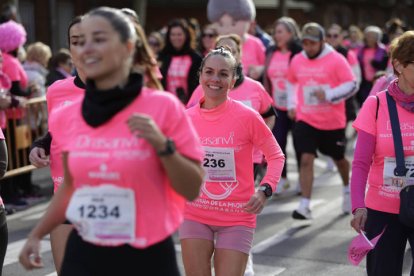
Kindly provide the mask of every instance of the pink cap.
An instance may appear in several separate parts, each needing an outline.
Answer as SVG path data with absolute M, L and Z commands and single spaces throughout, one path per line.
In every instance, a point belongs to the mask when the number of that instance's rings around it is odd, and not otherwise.
M 26 32 L 23 26 L 22 25 L 11 20 L 0 25 L 0 49 L 5 52 L 9 52 L 14 50 L 23 45 L 26 41 Z

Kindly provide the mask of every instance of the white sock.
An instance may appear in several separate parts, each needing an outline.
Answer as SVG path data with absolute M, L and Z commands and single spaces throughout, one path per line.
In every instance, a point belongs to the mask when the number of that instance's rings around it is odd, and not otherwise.
M 310 203 L 310 199 L 302 197 L 300 201 L 299 209 L 309 209 Z
M 343 189 L 343 193 L 350 193 L 350 186 L 348 185 L 346 186 L 344 186 Z

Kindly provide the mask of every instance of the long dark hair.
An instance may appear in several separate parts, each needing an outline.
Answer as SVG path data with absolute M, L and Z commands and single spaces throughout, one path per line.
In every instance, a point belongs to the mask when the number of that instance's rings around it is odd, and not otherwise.
M 184 53 L 188 53 L 194 51 L 195 47 L 195 36 L 193 30 L 188 26 L 187 22 L 183 19 L 173 19 L 169 24 L 168 23 L 166 36 L 164 49 L 162 51 L 163 54 L 165 54 L 169 55 L 174 54 L 178 52 Z M 175 27 L 180 27 L 184 32 L 186 38 L 182 49 L 177 51 L 172 45 L 172 44 L 169 38 L 170 37 L 171 29 Z

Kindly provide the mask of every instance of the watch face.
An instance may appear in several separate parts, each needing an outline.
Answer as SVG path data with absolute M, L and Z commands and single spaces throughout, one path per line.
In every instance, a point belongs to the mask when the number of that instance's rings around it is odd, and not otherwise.
M 261 186 L 260 185 L 260 190 L 264 192 L 265 196 L 268 197 L 272 196 L 272 189 L 269 184 L 265 184 Z
M 166 147 L 165 150 L 158 152 L 159 157 L 160 156 L 164 156 L 173 154 L 176 150 L 175 144 L 173 140 L 169 139 L 168 139 L 166 143 Z

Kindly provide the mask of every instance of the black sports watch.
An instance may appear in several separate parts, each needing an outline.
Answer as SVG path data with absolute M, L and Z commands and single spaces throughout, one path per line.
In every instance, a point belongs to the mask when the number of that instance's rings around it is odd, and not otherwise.
M 261 185 L 260 184 L 259 190 L 262 191 L 267 199 L 271 198 L 271 197 L 273 193 L 272 189 L 270 185 L 266 183 L 265 183 Z
M 176 150 L 176 148 L 175 144 L 173 140 L 169 138 L 168 137 L 165 145 L 165 149 L 157 152 L 158 156 L 168 156 L 174 154 Z

